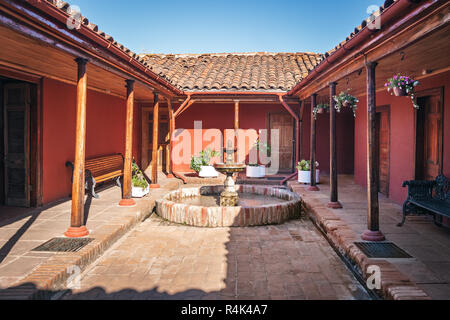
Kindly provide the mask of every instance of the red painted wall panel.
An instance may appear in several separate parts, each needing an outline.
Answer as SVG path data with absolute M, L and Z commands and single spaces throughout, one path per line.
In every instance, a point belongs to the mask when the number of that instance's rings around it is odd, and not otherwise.
M 339 174 L 353 174 L 354 170 L 353 160 L 354 154 L 354 150 L 352 141 L 354 140 L 354 119 L 353 114 L 350 110 L 343 109 L 340 113 L 336 113 L 336 130 L 337 136 L 336 140 L 337 148 L 337 161 Z M 330 152 L 329 113 L 317 115 L 316 126 L 316 159 L 319 163 L 319 169 L 325 173 L 329 173 L 330 161 Z M 310 103 L 308 102 L 304 111 L 302 133 L 302 144 L 301 159 L 310 159 L 310 141 L 311 119 L 311 112 Z
M 67 196 L 71 193 L 71 169 L 65 167 L 65 162 L 74 160 L 76 120 L 76 87 L 68 84 L 49 79 L 44 79 L 43 91 L 43 183 L 44 203 L 48 203 Z M 125 101 L 120 98 L 88 90 L 87 100 L 87 121 L 86 144 L 86 157 L 115 153 L 124 153 L 125 133 Z
M 390 168 L 390 184 L 389 197 L 394 201 L 400 204 L 406 199 L 407 193 L 407 189 L 401 187 L 402 181 L 414 179 L 415 161 L 415 111 L 409 97 L 398 97 L 392 96 L 386 91 L 382 91 L 377 94 L 377 106 L 390 105 L 391 127 Z M 420 80 L 421 84 L 416 89 L 417 92 L 424 90 L 435 88 L 444 87 L 444 108 L 443 131 L 443 174 L 450 178 L 450 72 Z M 366 166 L 367 109 L 366 96 L 360 96 L 359 101 L 357 115 L 355 123 L 355 182 L 361 185 L 366 186 L 367 177 Z
M 176 129 L 182 128 L 190 131 L 193 141 L 193 135 L 192 130 L 194 127 L 194 121 L 202 121 L 202 128 L 205 129 L 215 128 L 220 130 L 223 134 L 225 129 L 234 129 L 234 104 L 230 103 L 211 104 L 201 103 L 194 103 L 189 109 L 184 112 L 176 120 Z M 268 112 L 282 112 L 288 114 L 280 104 L 255 104 L 241 103 L 239 113 L 240 129 L 255 129 L 258 133 L 258 129 L 267 129 Z M 188 164 L 174 164 L 174 171 L 185 172 L 191 171 Z M 298 105 L 290 105 L 297 113 L 299 108 Z M 211 141 L 203 141 L 202 148 L 206 147 Z M 251 147 L 247 143 L 245 152 L 248 156 L 248 152 Z M 191 149 L 194 153 L 194 145 L 191 141 Z

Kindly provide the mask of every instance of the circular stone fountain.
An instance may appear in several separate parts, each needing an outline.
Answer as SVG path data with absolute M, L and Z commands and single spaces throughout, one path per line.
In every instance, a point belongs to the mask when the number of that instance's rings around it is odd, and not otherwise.
M 208 186 L 185 188 L 170 192 L 161 199 L 156 201 L 156 211 L 159 216 L 167 220 L 177 223 L 201 227 L 238 227 L 257 226 L 271 224 L 279 224 L 296 217 L 300 217 L 301 211 L 301 199 L 297 194 L 275 187 L 244 185 L 236 186 L 233 179 L 233 174 L 245 170 L 245 164 L 233 163 L 233 151 L 229 140 L 228 144 L 226 162 L 215 164 L 215 169 L 227 175 L 224 186 Z
M 274 187 L 255 185 L 237 185 L 234 190 L 239 194 L 238 206 L 220 206 L 220 195 L 224 190 L 224 186 L 204 186 L 200 187 L 184 188 L 170 192 L 161 199 L 156 201 L 156 211 L 159 216 L 169 221 L 177 223 L 200 227 L 239 227 L 256 226 L 272 224 L 280 224 L 292 218 L 299 218 L 301 213 L 301 198 L 296 194 L 286 190 Z

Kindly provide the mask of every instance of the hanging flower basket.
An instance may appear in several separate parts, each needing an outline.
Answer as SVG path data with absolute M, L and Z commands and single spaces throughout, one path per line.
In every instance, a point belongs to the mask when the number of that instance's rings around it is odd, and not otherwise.
M 329 105 L 327 104 L 318 104 L 317 106 L 313 108 L 313 114 L 315 121 L 317 118 L 317 114 L 324 114 L 325 112 L 329 112 Z
M 416 101 L 415 91 L 415 87 L 419 85 L 419 81 L 417 81 L 407 76 L 402 75 L 398 74 L 387 80 L 385 86 L 390 93 L 395 95 L 399 97 L 404 96 L 410 96 L 414 108 L 418 109 L 419 107 Z
M 351 107 L 355 118 L 356 116 L 357 104 L 359 101 L 356 97 L 352 95 L 347 92 L 342 92 L 338 95 L 336 96 L 332 96 L 336 103 L 335 108 L 339 113 L 341 111 L 342 107 L 350 108 Z
M 394 95 L 398 97 L 402 96 L 406 96 L 407 95 L 406 90 L 407 89 L 396 87 L 393 88 Z

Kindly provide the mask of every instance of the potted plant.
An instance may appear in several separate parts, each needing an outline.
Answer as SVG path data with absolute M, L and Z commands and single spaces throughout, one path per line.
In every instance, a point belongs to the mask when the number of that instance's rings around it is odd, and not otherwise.
M 315 105 L 317 106 L 313 108 L 313 114 L 315 121 L 317 118 L 317 114 L 322 114 L 329 111 L 329 105 L 325 103 L 320 103 L 322 104 Z
M 356 97 L 352 95 L 347 92 L 342 92 L 338 95 L 336 96 L 332 96 L 336 103 L 335 108 L 339 113 L 341 111 L 342 107 L 351 107 L 355 118 L 356 116 L 357 104 L 359 101 Z
M 246 171 L 246 175 L 247 177 L 256 178 L 261 178 L 265 176 L 266 174 L 266 169 L 265 165 L 259 164 L 259 162 L 255 163 L 249 163 L 247 166 Z M 266 153 L 270 152 L 270 148 L 266 143 L 262 143 L 258 138 L 255 143 L 253 147 L 257 150 L 257 155 L 259 160 L 259 151 L 264 149 Z
M 416 102 L 415 91 L 415 87 L 419 85 L 419 81 L 417 81 L 407 76 L 402 75 L 398 74 L 387 80 L 385 86 L 390 93 L 396 96 L 410 96 L 413 104 L 414 108 L 418 109 L 419 107 Z
M 310 160 L 301 160 L 298 164 L 296 168 L 298 169 L 298 182 L 308 184 L 310 184 L 311 180 L 310 178 L 311 172 L 310 174 L 311 168 L 311 164 Z M 316 160 L 316 183 L 319 183 L 319 173 L 320 173 L 318 168 L 319 164 Z
M 264 165 L 260 165 L 257 163 L 250 163 L 252 164 L 248 164 L 246 168 L 246 176 L 252 178 L 261 178 L 265 176 L 265 167 Z
M 132 167 L 132 197 L 138 198 L 142 198 L 143 197 L 149 193 L 149 185 L 142 172 L 134 161 L 133 160 Z
M 218 173 L 212 165 L 210 165 L 210 161 L 212 157 L 216 157 L 220 155 L 220 153 L 214 150 L 208 149 L 201 151 L 199 157 L 193 156 L 191 159 L 190 168 L 198 173 L 200 177 L 208 178 L 217 177 Z

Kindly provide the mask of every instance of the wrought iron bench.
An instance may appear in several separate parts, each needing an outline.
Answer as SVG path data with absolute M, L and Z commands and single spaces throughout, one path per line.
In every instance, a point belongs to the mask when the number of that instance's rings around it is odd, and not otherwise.
M 113 155 L 102 156 L 94 158 L 88 159 L 85 162 L 85 188 L 90 191 L 94 198 L 99 198 L 98 194 L 95 193 L 95 187 L 97 183 L 104 182 L 110 180 L 115 179 L 117 185 L 121 187 L 120 179 L 123 175 L 124 163 L 124 157 L 120 154 L 111 154 Z M 74 168 L 73 162 L 67 161 L 65 165 L 72 168 L 72 173 Z
M 450 180 L 443 175 L 439 175 L 434 181 L 421 181 L 417 180 L 405 181 L 402 186 L 404 187 L 408 186 L 408 196 L 403 205 L 403 220 L 397 225 L 401 227 L 404 223 L 407 215 L 412 214 L 432 214 L 434 217 L 434 221 L 437 225 L 441 225 L 438 219 L 442 219 L 443 216 L 450 218 Z

